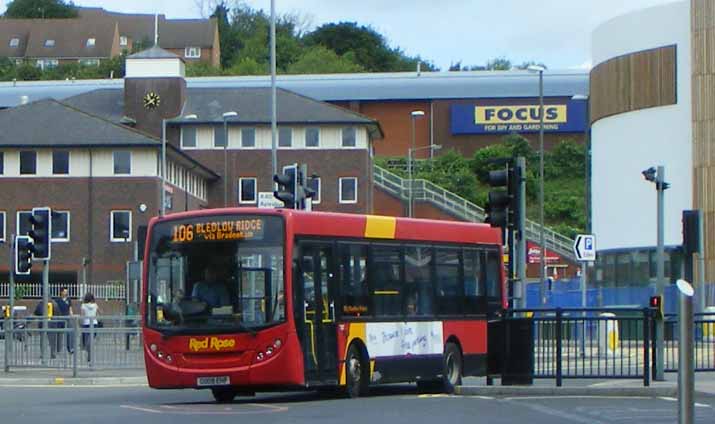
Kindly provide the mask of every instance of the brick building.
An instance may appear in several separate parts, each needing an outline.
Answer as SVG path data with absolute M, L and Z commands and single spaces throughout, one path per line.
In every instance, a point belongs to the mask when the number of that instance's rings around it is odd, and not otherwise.
M 147 47 L 154 43 L 155 31 L 158 31 L 159 46 L 184 58 L 187 62 L 202 61 L 218 67 L 220 63 L 220 43 L 217 23 L 215 19 L 166 19 L 165 15 L 127 14 L 112 12 L 99 8 L 78 8 L 79 14 L 77 18 L 67 19 L 0 19 L 0 57 L 6 57 L 18 63 L 29 62 L 41 68 L 50 68 L 62 64 L 77 63 L 89 66 L 96 66 L 103 60 L 118 56 L 124 51 L 130 52 L 142 45 Z
M 273 192 L 271 169 L 270 90 L 266 88 L 238 88 L 223 90 L 185 87 L 183 59 L 157 47 L 129 57 L 123 88 L 95 90 L 60 101 L 44 99 L 0 111 L 0 127 L 7 129 L 0 134 L 0 176 L 4 189 L 0 194 L 1 235 L 0 255 L 9 258 L 11 234 L 26 234 L 30 227 L 25 220 L 32 206 L 49 206 L 60 213 L 53 221 L 53 255 L 50 272 L 52 282 L 76 283 L 84 274 L 89 282 L 124 280 L 126 261 L 132 259 L 138 226 L 144 225 L 160 210 L 161 189 L 162 122 L 166 123 L 167 156 L 166 195 L 167 213 L 210 207 L 257 206 L 259 192 Z M 297 162 L 307 164 L 318 194 L 313 209 L 361 213 L 372 211 L 371 144 L 383 134 L 377 122 L 364 116 L 284 90 L 278 90 L 279 166 Z M 229 133 L 225 134 L 223 113 L 234 110 L 239 116 L 225 123 Z M 38 281 L 41 267 L 37 266 L 29 280 Z M 0 273 L 8 273 L 8 266 L 0 266 Z M 224 206 L 224 189 L 229 193 Z

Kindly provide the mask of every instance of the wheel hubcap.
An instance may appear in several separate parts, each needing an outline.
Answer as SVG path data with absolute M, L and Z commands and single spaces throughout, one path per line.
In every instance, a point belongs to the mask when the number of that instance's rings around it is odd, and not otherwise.
M 448 373 L 448 378 L 450 383 L 452 384 L 456 384 L 458 377 L 458 373 L 454 358 L 452 354 L 450 353 L 447 357 L 446 361 Z
M 351 357 L 349 361 L 349 366 L 350 372 L 352 379 L 355 383 L 359 383 L 360 382 L 361 372 L 360 363 L 359 359 L 355 358 L 356 357 Z

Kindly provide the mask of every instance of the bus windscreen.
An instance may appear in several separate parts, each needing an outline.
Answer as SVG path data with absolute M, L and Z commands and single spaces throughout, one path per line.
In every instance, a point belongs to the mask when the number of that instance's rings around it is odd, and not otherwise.
M 147 315 L 147 327 L 174 333 L 240 332 L 268 326 L 285 320 L 284 283 L 284 225 L 281 217 L 236 215 L 201 217 L 161 222 L 152 227 L 148 260 Z

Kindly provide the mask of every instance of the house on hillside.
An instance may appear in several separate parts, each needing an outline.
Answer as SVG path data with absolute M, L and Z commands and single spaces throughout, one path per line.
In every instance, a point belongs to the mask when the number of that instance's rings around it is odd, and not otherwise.
M 218 67 L 220 63 L 220 43 L 216 19 L 166 19 L 165 15 L 127 14 L 106 11 L 100 8 L 80 8 L 78 18 L 66 19 L 0 19 L 0 57 L 6 57 L 18 63 L 29 62 L 43 69 L 57 66 L 61 64 L 76 63 L 91 66 L 119 55 L 124 51 L 131 52 L 153 44 L 156 24 L 158 23 L 159 46 L 181 57 L 187 62 L 204 62 Z

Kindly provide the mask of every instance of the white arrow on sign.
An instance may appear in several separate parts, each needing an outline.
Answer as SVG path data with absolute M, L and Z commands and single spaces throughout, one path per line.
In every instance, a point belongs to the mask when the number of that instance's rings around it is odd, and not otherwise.
M 573 247 L 575 255 L 579 261 L 595 261 L 596 257 L 596 250 L 595 235 L 578 235 L 575 240 Z

